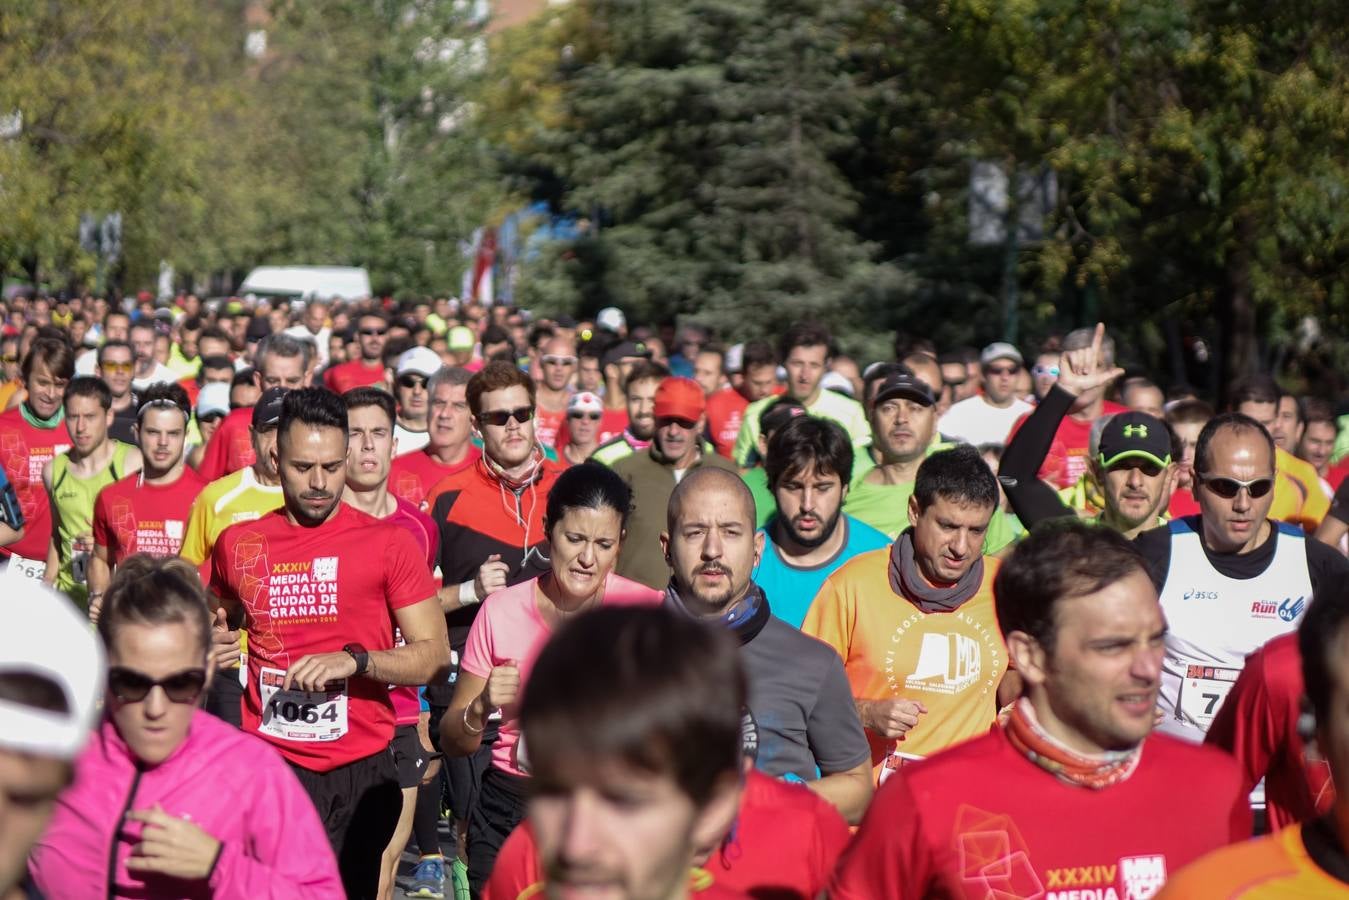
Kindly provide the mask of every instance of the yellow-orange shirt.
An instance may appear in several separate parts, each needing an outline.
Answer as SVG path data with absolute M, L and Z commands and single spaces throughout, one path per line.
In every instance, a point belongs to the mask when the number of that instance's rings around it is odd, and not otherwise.
M 1333 877 L 1316 864 L 1309 854 L 1303 838 L 1303 828 L 1316 826 L 1295 824 L 1271 835 L 1216 850 L 1176 873 L 1157 896 L 1157 900 L 1272 900 L 1276 898 L 1341 898 L 1349 894 L 1349 885 Z
M 1280 519 L 1302 525 L 1309 532 L 1314 531 L 1329 511 L 1329 499 L 1320 487 L 1320 480 L 1315 468 L 1309 463 L 1280 448 L 1276 448 L 1276 470 L 1296 481 L 1302 490 L 1303 500 L 1297 519 Z
M 994 723 L 997 710 L 996 691 L 1009 663 L 995 614 L 992 587 L 999 563 L 993 557 L 983 557 L 984 578 L 976 595 L 950 613 L 925 613 L 891 588 L 888 573 L 890 551 L 889 547 L 859 555 L 834 572 L 822 585 L 803 622 L 802 631 L 832 645 L 843 659 L 854 698 L 861 700 L 907 699 L 920 701 L 928 711 L 899 742 L 867 732 L 874 766 L 898 765 L 901 758 L 925 757 L 987 731 Z

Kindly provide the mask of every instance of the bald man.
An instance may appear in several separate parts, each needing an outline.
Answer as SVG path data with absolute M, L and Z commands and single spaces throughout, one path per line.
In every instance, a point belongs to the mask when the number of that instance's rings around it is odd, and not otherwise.
M 667 509 L 667 530 L 659 538 L 673 575 L 667 591 L 667 606 L 678 613 L 732 630 L 739 639 L 750 686 L 749 714 L 757 742 L 757 768 L 771 776 L 802 782 L 835 805 L 850 823 L 859 822 L 872 793 L 869 748 L 853 703 L 841 660 L 830 647 L 804 634 L 771 614 L 769 599 L 751 578 L 764 548 L 764 535 L 755 529 L 755 505 L 749 489 L 736 474 L 717 468 L 701 468 L 690 471 L 673 491 Z

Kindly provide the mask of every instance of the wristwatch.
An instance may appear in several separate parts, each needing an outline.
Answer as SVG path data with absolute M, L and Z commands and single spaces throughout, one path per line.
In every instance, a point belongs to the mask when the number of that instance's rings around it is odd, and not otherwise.
M 356 675 L 363 675 L 367 671 L 369 660 L 369 656 L 366 649 L 362 644 L 353 642 L 346 645 L 341 650 L 351 655 L 355 661 L 357 666 Z

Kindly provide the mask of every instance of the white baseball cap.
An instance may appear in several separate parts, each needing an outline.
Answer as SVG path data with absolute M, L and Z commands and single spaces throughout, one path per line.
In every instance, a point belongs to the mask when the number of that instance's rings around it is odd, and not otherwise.
M 605 329 L 619 334 L 626 326 L 626 319 L 623 311 L 615 307 L 606 307 L 599 312 L 596 318 L 595 323 L 598 328 Z
M 429 378 L 437 372 L 444 365 L 437 353 L 425 347 L 414 347 L 399 355 L 396 365 L 396 377 L 409 373 L 421 374 Z
M 231 385 L 221 382 L 212 382 L 202 386 L 198 396 L 195 413 L 199 416 L 215 413 L 229 413 L 230 407 L 229 399 L 231 390 Z
M 599 397 L 591 391 L 580 391 L 573 394 L 567 404 L 567 413 L 576 411 L 603 414 L 603 406 Z
M 34 580 L 8 578 L 0 594 L 0 677 L 23 674 L 50 682 L 62 695 L 64 710 L 56 711 L 0 697 L 0 746 L 43 756 L 71 759 L 79 754 L 98 718 L 105 682 L 106 664 L 104 650 L 89 621 L 66 597 Z

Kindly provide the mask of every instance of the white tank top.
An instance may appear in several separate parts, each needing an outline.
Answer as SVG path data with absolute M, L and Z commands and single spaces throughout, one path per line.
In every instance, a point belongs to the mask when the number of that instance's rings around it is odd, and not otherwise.
M 1295 629 L 1312 597 L 1304 534 L 1294 525 L 1271 522 L 1277 532 L 1274 558 L 1262 574 L 1248 579 L 1232 579 L 1216 570 L 1206 558 L 1200 535 L 1190 526 L 1196 519 L 1176 519 L 1169 524 L 1171 556 L 1160 600 L 1168 625 L 1159 704 L 1165 714 L 1159 730 L 1192 742 L 1201 742 L 1242 668 L 1246 657 L 1271 639 Z

